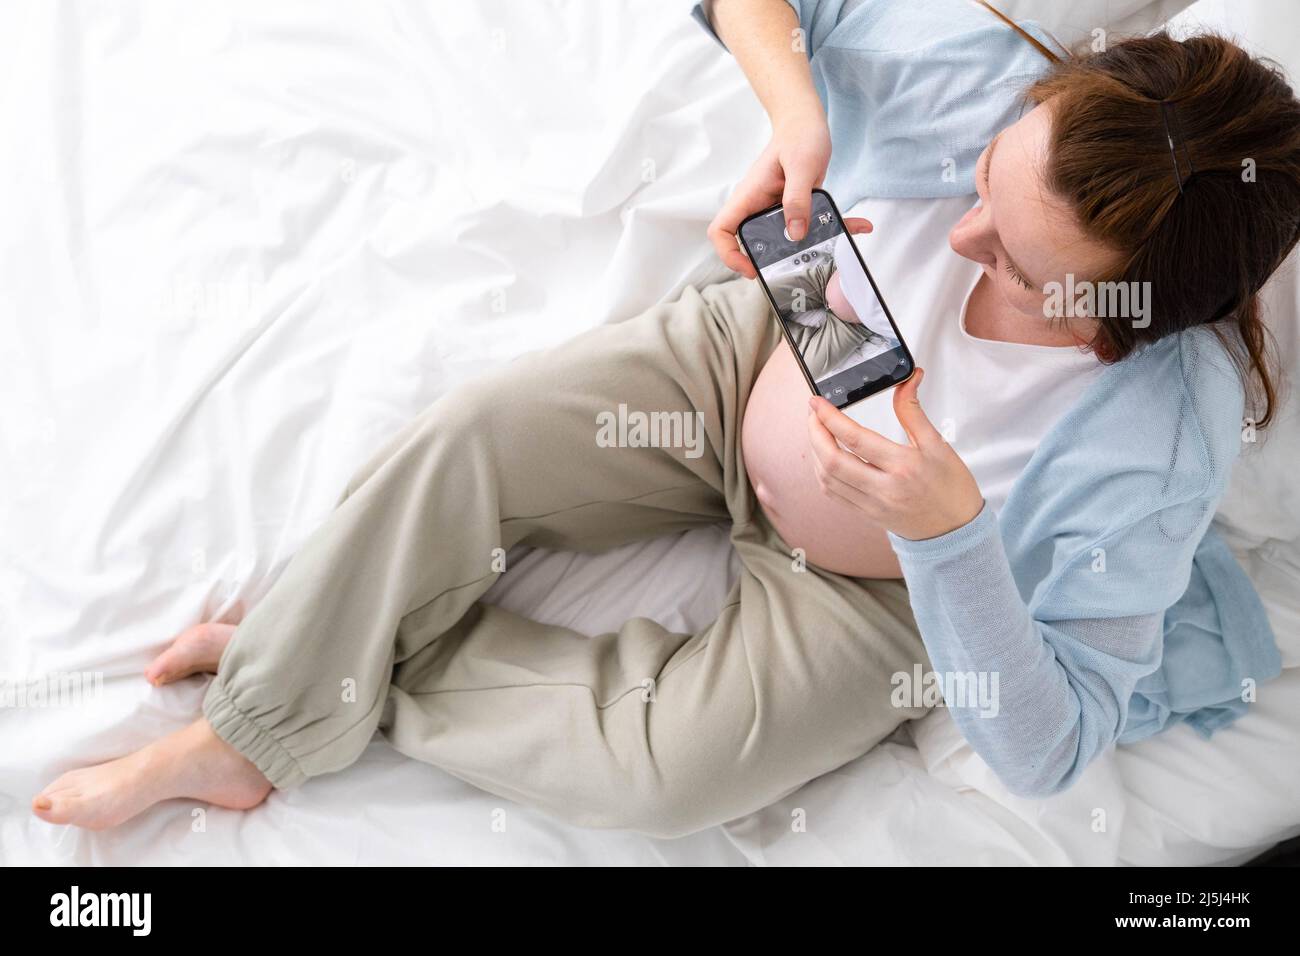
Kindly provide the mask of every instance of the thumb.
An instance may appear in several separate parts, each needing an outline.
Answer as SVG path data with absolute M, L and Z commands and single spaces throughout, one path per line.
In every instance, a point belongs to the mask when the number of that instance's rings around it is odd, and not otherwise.
M 807 235 L 811 209 L 811 192 L 816 178 L 812 171 L 790 162 L 784 169 L 785 181 L 782 199 L 786 228 L 790 238 L 795 241 L 801 240 Z
M 913 445 L 919 448 L 936 441 L 943 441 L 942 436 L 930 421 L 921 406 L 918 395 L 918 389 L 924 377 L 924 369 L 917 368 L 912 376 L 905 382 L 894 390 L 893 405 L 897 419 L 904 429 Z

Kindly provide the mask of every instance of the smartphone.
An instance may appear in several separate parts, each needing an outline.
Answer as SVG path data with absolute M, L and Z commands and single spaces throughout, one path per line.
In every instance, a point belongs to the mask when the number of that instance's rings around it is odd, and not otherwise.
M 741 223 L 737 235 L 758 272 L 758 278 L 778 318 L 784 334 L 812 391 L 842 408 L 906 381 L 913 373 L 915 364 L 892 316 L 829 194 L 820 188 L 812 190 L 812 212 L 806 237 L 796 242 L 788 238 L 781 204 L 751 215 Z

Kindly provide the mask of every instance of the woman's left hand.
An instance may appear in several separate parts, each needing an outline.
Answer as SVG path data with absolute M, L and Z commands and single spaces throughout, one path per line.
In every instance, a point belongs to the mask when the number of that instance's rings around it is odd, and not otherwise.
M 919 368 L 907 382 L 895 389 L 893 401 L 895 412 L 909 439 L 909 445 L 898 444 L 855 422 L 825 399 L 814 395 L 810 402 L 809 427 L 815 467 L 823 492 L 846 500 L 878 525 L 902 537 L 916 540 L 937 537 L 966 525 L 979 514 L 985 502 L 971 471 L 924 414 L 916 394 L 924 373 Z

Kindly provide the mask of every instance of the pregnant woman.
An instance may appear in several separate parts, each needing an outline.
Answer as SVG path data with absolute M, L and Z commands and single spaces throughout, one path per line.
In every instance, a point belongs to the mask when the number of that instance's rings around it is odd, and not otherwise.
M 200 720 L 133 755 L 62 776 L 33 799 L 34 812 L 50 822 L 112 827 L 163 798 L 188 797 L 239 808 L 354 762 L 378 728 L 400 752 L 572 822 L 676 836 L 750 812 L 862 754 L 932 701 L 899 690 L 915 669 L 998 677 L 994 708 L 946 701 L 968 741 L 1013 792 L 1044 796 L 1066 787 L 1111 746 L 1185 719 L 1206 732 L 1242 711 L 1239 682 L 1276 674 L 1277 651 L 1249 582 L 1208 527 L 1249 419 L 1267 424 L 1275 397 L 1256 295 L 1300 235 L 1300 105 L 1277 72 L 1220 38 L 1139 38 L 1078 59 L 1056 54 L 1046 33 L 962 1 L 939 13 L 910 4 L 729 0 L 699 12 L 738 59 L 773 121 L 773 141 L 711 228 L 726 263 L 753 276 L 731 233 L 742 217 L 784 196 L 791 235 L 805 234 L 810 189 L 825 177 L 846 208 L 864 196 L 977 197 L 911 264 L 901 328 L 926 371 L 852 419 L 810 395 L 756 283 L 739 277 L 524 359 L 440 399 L 359 470 L 336 509 L 237 629 L 204 624 L 183 635 L 147 671 L 154 683 L 215 671 Z M 514 545 L 590 550 L 727 521 L 742 571 L 717 619 L 698 634 L 673 634 L 643 618 L 592 639 L 479 602 Z M 602 447 L 597 421 L 622 404 L 639 411 L 703 416 L 704 454 L 673 447 Z M 1053 286 L 1066 283 L 1124 283 L 1143 290 L 1141 309 L 1050 309 Z

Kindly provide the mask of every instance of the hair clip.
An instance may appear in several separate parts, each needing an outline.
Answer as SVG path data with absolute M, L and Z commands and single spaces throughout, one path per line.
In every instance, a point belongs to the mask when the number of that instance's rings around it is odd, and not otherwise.
M 1173 102 L 1165 100 L 1160 102 L 1162 118 L 1173 164 L 1177 185 L 1181 195 L 1184 191 L 1184 184 L 1190 180 L 1195 171 L 1192 165 L 1182 128 Z M 1187 176 L 1183 176 L 1179 161 L 1178 154 L 1180 148 L 1187 168 Z M 1177 129 L 1177 142 L 1173 133 Z

